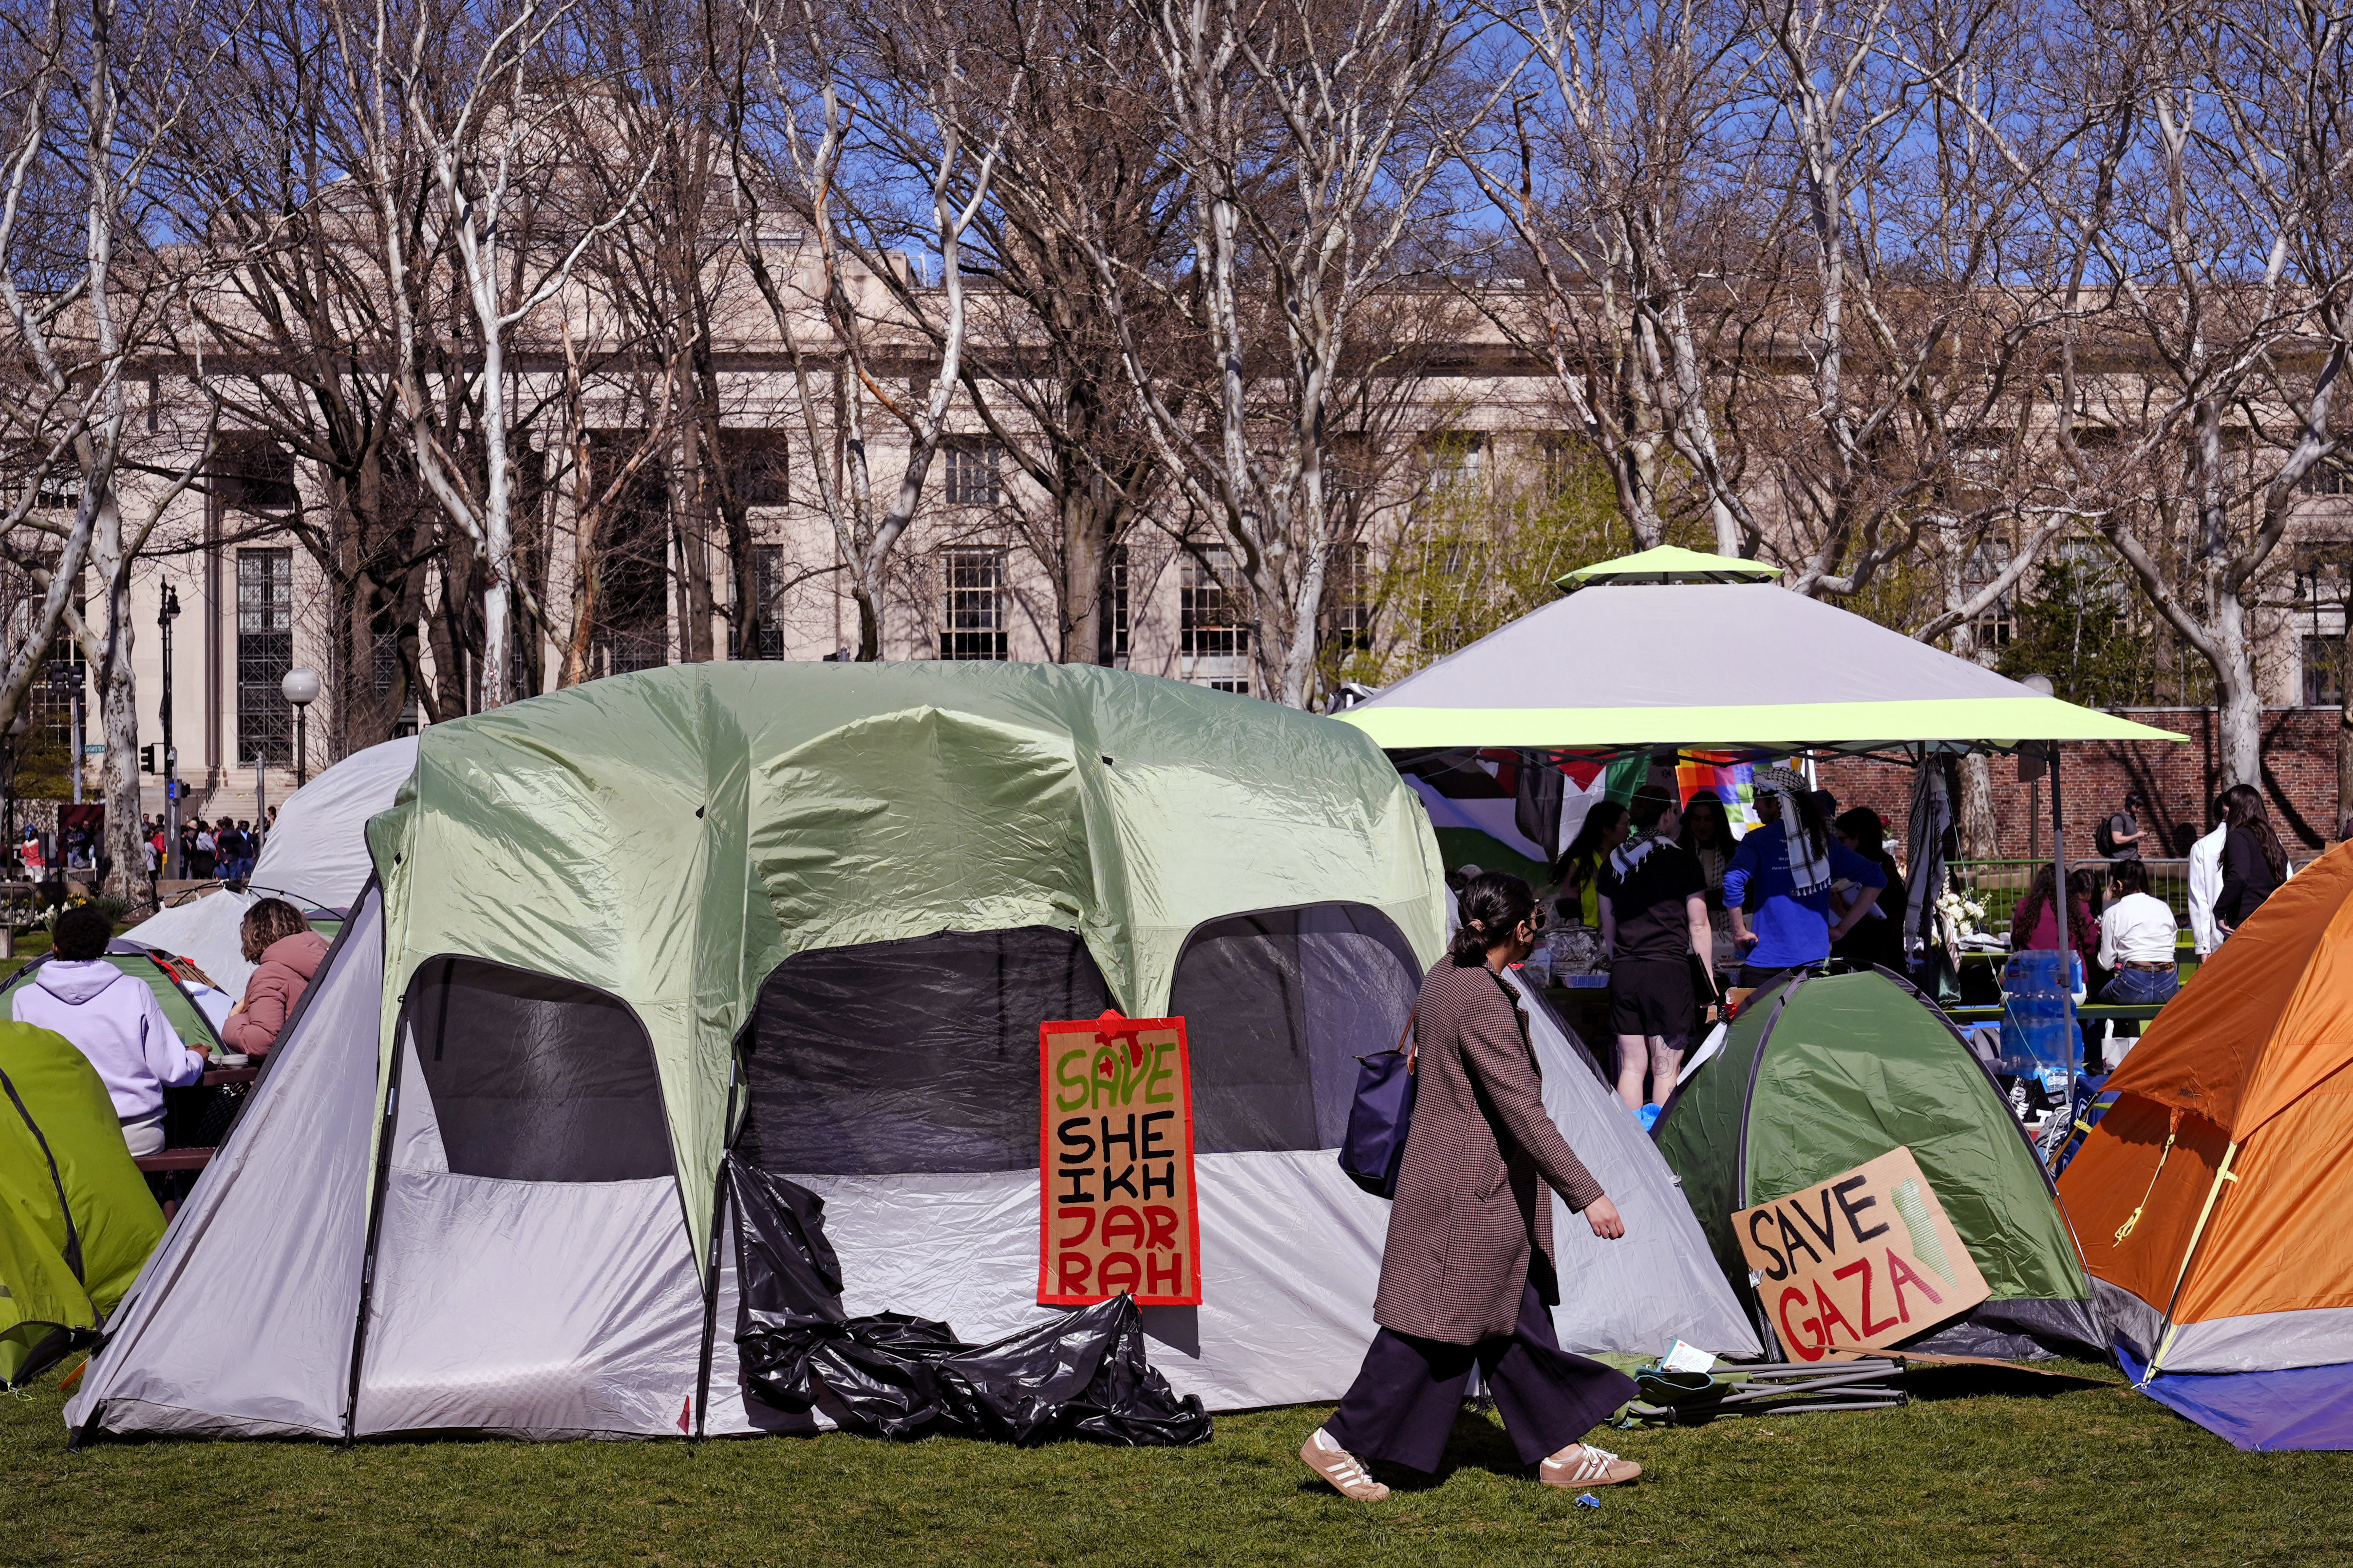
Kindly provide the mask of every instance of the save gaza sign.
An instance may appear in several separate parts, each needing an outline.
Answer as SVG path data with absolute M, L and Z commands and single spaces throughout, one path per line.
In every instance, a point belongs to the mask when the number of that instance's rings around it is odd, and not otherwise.
M 1199 1216 L 1194 1169 L 1194 1123 L 1187 1040 L 1183 1018 L 1131 1019 L 1108 1012 L 1095 1020 L 1047 1022 L 1040 1026 L 1040 1263 L 1038 1299 L 1043 1304 L 1083 1306 L 1125 1293 L 1143 1305 L 1198 1305 L 1201 1298 Z
M 1899 1148 L 1800 1192 L 1736 1213 L 1732 1220 L 1757 1290 L 1788 1354 L 1809 1363 L 1836 1352 L 1878 1349 L 1912 1337 L 1987 1299 L 1989 1289 L 1907 1147 Z

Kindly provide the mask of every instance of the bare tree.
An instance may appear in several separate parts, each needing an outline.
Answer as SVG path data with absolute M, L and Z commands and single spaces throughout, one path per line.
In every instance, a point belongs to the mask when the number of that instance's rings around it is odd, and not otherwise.
M 2131 428 L 2149 504 L 2111 511 L 2104 528 L 2167 624 L 2213 668 L 2223 765 L 2233 782 L 2261 784 L 2261 692 L 2257 680 L 2255 613 L 2271 560 L 2296 511 L 2306 482 L 2344 444 L 2335 400 L 2353 342 L 2353 242 L 2344 196 L 2353 168 L 2353 124 L 2342 87 L 2353 64 L 2348 17 L 2299 4 L 2282 4 L 2182 15 L 2155 7 L 2126 6 L 2129 32 L 2115 43 L 2137 68 L 2140 167 L 2100 245 L 2139 352 L 2165 391 L 2157 400 L 2097 397 L 2100 414 Z
M 1124 0 L 1056 0 L 1045 5 L 965 5 L 953 19 L 967 43 L 958 65 L 990 89 L 944 100 L 967 117 L 965 141 L 1001 147 L 991 198 L 976 212 L 964 266 L 977 288 L 963 360 L 965 394 L 980 425 L 1027 480 L 1001 502 L 1001 512 L 1043 568 L 1054 602 L 1045 641 L 1062 662 L 1110 662 L 1115 652 L 1108 589 L 1110 563 L 1159 489 L 1158 457 L 1124 372 L 1082 237 L 1097 233 L 1117 250 L 1121 270 L 1165 275 L 1176 267 L 1186 231 L 1184 167 L 1168 153 L 1166 121 L 1152 100 L 1158 80 L 1142 18 Z M 925 91 L 917 72 L 940 51 L 892 48 L 878 56 L 902 98 Z M 898 163 L 920 167 L 924 152 L 905 137 L 909 116 L 884 121 L 875 141 Z M 909 319 L 926 328 L 936 322 L 896 273 L 880 275 Z M 1183 337 L 1148 323 L 1140 335 L 1164 361 L 1183 353 Z
M 392 368 L 410 453 L 422 483 L 480 552 L 480 707 L 497 707 L 512 696 L 510 610 L 517 590 L 513 507 L 516 481 L 510 342 L 517 329 L 556 299 L 590 245 L 630 216 L 638 188 L 599 211 L 576 211 L 587 193 L 561 182 L 567 148 L 552 130 L 565 106 L 610 89 L 581 70 L 562 33 L 570 0 L 521 0 L 479 6 L 450 0 L 422 0 L 402 12 L 383 0 L 365 15 L 330 0 L 360 125 L 393 317 Z M 471 342 L 453 371 L 461 384 L 444 393 L 468 405 L 471 453 L 455 451 L 440 399 L 428 393 L 429 360 L 410 277 L 446 253 Z M 412 147 L 426 168 L 420 223 L 401 208 L 400 163 Z M 526 216 L 531 198 L 548 200 L 565 220 L 535 233 Z
M 832 526 L 859 614 L 858 658 L 880 659 L 891 554 L 913 521 L 960 384 L 969 325 L 964 241 L 989 197 L 1003 144 L 1001 136 L 976 145 L 965 127 L 1003 116 L 973 113 L 966 101 L 976 89 L 942 0 L 901 0 L 821 20 L 813 0 L 754 0 L 760 75 L 747 76 L 733 110 L 732 153 L 739 249 L 789 356 L 793 390 L 822 506 Z M 887 43 L 902 56 L 895 79 L 921 84 L 913 100 L 898 107 L 929 130 L 903 121 L 891 135 L 891 171 L 919 184 L 923 228 L 941 268 L 937 291 L 915 289 L 906 258 L 887 243 L 909 226 L 890 214 L 889 193 L 860 193 L 854 176 L 853 121 L 876 83 L 893 79 L 866 68 L 865 53 Z M 870 398 L 906 436 L 907 458 L 887 503 L 880 502 L 866 407 Z M 896 397 L 883 384 L 892 362 L 912 360 L 920 344 L 938 357 Z M 815 250 L 815 289 L 779 274 L 773 258 L 800 260 L 804 247 Z M 837 430 L 840 474 L 822 459 Z M 1018 96 L 1024 83 L 1018 69 L 1004 91 Z M 783 216 L 800 232 L 788 237 L 776 226 Z
M 1719 554 L 1753 552 L 1764 527 L 1746 503 L 1736 456 L 1718 444 L 1713 407 L 1715 345 L 1702 337 L 1709 314 L 1693 303 L 1728 243 L 1736 247 L 1757 206 L 1771 210 L 1764 164 L 1736 122 L 1749 110 L 1751 15 L 1742 0 L 1662 7 L 1609 0 L 1538 1 L 1494 9 L 1523 59 L 1498 58 L 1495 69 L 1519 73 L 1506 113 L 1464 128 L 1463 164 L 1515 242 L 1498 261 L 1505 279 L 1479 278 L 1465 292 L 1499 331 L 1546 366 L 1570 428 L 1580 433 L 1606 468 L 1638 546 L 1662 543 L 1669 514 L 1683 507 L 1702 511 Z
M 211 446 L 212 419 L 195 437 L 194 462 L 142 462 L 128 452 L 127 368 L 192 281 L 149 242 L 148 221 L 158 209 L 156 152 L 208 64 L 204 50 L 179 16 L 144 11 L 126 20 L 112 0 L 75 7 L 50 0 L 21 35 L 20 72 L 6 84 L 11 116 L 5 197 L 0 197 L 0 287 L 26 384 L 7 401 L 9 433 L 28 455 L 4 534 L 8 557 L 32 574 L 43 595 L 22 636 L 10 637 L 0 698 L 0 730 L 12 723 L 62 624 L 95 668 L 105 752 L 103 777 L 110 890 L 135 907 L 149 901 L 142 853 L 130 595 L 130 567 L 160 518 L 200 470 Z M 42 491 L 73 491 L 73 521 L 62 527 L 39 521 L 32 510 Z M 97 575 L 103 610 L 89 616 L 77 605 L 86 565 Z M 79 247 L 57 243 L 69 225 L 81 230 Z M 132 476 L 149 479 L 136 497 L 126 492 Z M 47 226 L 48 245 L 36 243 L 33 230 Z
M 1190 184 L 1191 267 L 1176 278 L 1132 267 L 1100 230 L 1087 235 L 1091 262 L 1117 328 L 1121 353 L 1166 471 L 1187 505 L 1231 555 L 1249 589 L 1260 629 L 1252 647 L 1269 696 L 1303 707 L 1317 695 L 1317 635 L 1335 540 L 1328 475 L 1329 416 L 1336 383 L 1349 356 L 1378 357 L 1358 329 L 1366 300 L 1398 283 L 1398 262 L 1419 228 L 1441 221 L 1430 208 L 1451 148 L 1440 122 L 1483 113 L 1487 103 L 1455 101 L 1453 70 L 1473 29 L 1465 8 L 1446 0 L 1367 0 L 1329 6 L 1306 0 L 1160 0 L 1144 6 L 1176 155 Z M 1208 344 L 1211 379 L 1191 402 L 1174 396 L 1142 337 L 1145 321 L 1171 310 Z

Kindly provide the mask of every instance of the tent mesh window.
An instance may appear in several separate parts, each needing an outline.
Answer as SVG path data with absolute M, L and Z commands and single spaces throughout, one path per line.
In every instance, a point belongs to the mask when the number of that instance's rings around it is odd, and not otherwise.
M 653 1047 L 646 1029 L 625 1003 L 587 986 L 479 960 L 447 956 L 426 961 L 411 985 L 405 1011 L 450 1173 L 509 1180 L 547 1182 L 623 1181 L 670 1175 L 673 1163 Z
M 1225 918 L 1198 927 L 1187 939 L 1176 968 L 1169 1011 L 1186 1019 L 1195 1104 L 1198 1152 L 1337 1148 L 1345 1132 L 1356 1075 L 1356 1058 L 1396 1046 L 1418 988 L 1420 971 L 1403 935 L 1388 917 L 1364 904 L 1329 903 Z
M 789 1175 L 991 1172 L 1037 1165 L 1039 1026 L 1049 1020 L 1094 1018 L 1113 1005 L 1102 973 L 1074 932 L 1029 928 L 955 933 L 797 952 L 771 973 L 759 990 L 748 1062 L 749 1116 L 738 1150 L 765 1169 Z

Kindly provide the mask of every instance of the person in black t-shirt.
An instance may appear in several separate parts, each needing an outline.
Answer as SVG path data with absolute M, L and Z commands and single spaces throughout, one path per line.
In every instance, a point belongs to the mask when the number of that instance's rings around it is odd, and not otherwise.
M 1611 953 L 1610 1011 L 1619 1052 L 1618 1091 L 1631 1110 L 1665 1100 L 1674 1088 L 1695 1016 L 1693 955 L 1711 952 L 1705 877 L 1697 860 L 1660 829 L 1672 804 L 1662 796 L 1639 794 L 1630 806 L 1632 833 L 1611 851 L 1599 870 L 1599 917 L 1606 948 Z M 1651 1099 L 1644 1098 L 1646 1068 L 1650 1079 Z
M 2145 806 L 2142 795 L 2137 791 L 2126 793 L 2120 809 L 2107 818 L 2104 825 L 2106 853 L 2112 860 L 2141 859 L 2143 856 L 2142 841 L 2146 836 L 2137 819 L 2137 812 Z

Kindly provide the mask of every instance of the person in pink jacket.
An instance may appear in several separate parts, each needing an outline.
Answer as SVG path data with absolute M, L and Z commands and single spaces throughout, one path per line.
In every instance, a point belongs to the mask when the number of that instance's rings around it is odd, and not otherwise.
M 244 994 L 223 1025 L 222 1037 L 232 1051 L 260 1057 L 271 1050 L 328 952 L 328 942 L 311 929 L 301 912 L 286 900 L 272 898 L 257 900 L 246 912 L 240 932 L 243 955 L 257 965 Z

